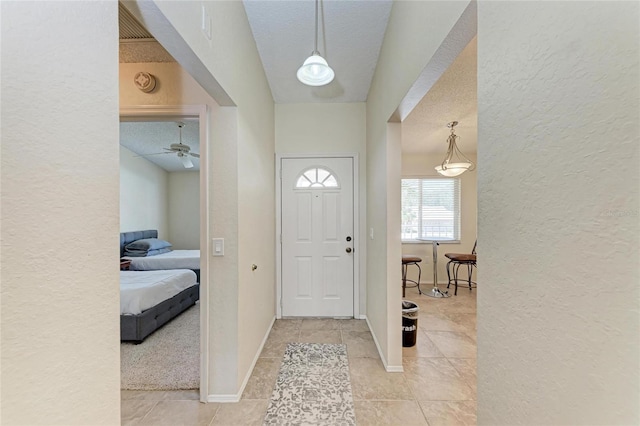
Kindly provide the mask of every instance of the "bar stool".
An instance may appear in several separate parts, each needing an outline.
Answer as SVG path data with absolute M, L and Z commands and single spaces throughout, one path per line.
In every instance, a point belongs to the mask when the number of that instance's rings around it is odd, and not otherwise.
M 460 266 L 464 265 L 467 267 L 468 281 L 468 286 L 470 290 L 474 287 L 471 285 L 477 285 L 472 279 L 473 268 L 477 268 L 477 257 L 476 253 L 477 239 L 473 247 L 471 254 L 447 253 L 444 256 L 450 259 L 446 266 L 448 277 L 448 282 L 447 289 L 453 281 L 455 288 L 454 295 L 457 295 L 458 285 L 458 271 Z M 449 270 L 451 265 L 451 271 Z
M 403 297 L 405 297 L 405 291 L 407 287 L 407 282 L 413 283 L 416 285 L 411 287 L 417 287 L 420 295 L 422 293 L 420 289 L 421 268 L 419 264 L 422 260 L 421 258 L 416 256 L 410 255 L 402 255 L 402 281 Z M 415 265 L 418 269 L 418 281 L 407 279 L 407 270 L 409 265 Z

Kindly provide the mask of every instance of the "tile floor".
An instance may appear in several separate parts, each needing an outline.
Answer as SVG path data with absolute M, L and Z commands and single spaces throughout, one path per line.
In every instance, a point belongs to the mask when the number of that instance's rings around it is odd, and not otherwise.
M 476 419 L 476 292 L 460 287 L 457 295 L 444 299 L 436 299 L 419 294 L 415 288 L 408 289 L 406 298 L 419 304 L 418 336 L 416 346 L 403 349 L 404 373 L 386 373 L 382 365 L 376 347 L 365 321 L 358 320 L 308 319 L 277 320 L 239 403 L 231 404 L 199 404 L 197 391 L 160 391 L 154 392 L 122 391 L 122 425 L 261 425 L 263 420 L 287 342 L 342 343 L 347 345 L 350 372 L 357 425 L 475 425 Z M 423 290 L 430 290 L 430 285 L 422 285 Z

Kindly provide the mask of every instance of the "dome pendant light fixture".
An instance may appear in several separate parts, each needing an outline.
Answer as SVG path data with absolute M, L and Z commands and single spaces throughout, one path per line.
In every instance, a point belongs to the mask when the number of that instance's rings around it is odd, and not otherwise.
M 301 67 L 297 70 L 297 77 L 299 81 L 306 85 L 313 86 L 323 86 L 329 83 L 334 79 L 335 73 L 329 66 L 327 62 L 320 54 L 317 47 L 318 43 L 318 0 L 315 0 L 315 40 L 314 49 L 310 56 L 306 59 Z
M 461 174 L 468 170 L 471 171 L 475 169 L 475 164 L 462 153 L 457 146 L 456 142 L 459 137 L 454 132 L 454 127 L 458 124 L 457 120 L 446 124 L 451 129 L 451 133 L 447 140 L 448 144 L 448 148 L 446 156 L 441 165 L 435 167 L 435 170 L 440 174 L 447 177 L 453 177 Z

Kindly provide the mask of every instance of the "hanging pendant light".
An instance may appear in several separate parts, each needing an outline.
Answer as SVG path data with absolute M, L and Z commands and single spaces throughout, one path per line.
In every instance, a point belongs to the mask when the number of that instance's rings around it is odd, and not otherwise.
M 451 177 L 457 176 L 467 171 L 471 171 L 475 169 L 475 164 L 464 155 L 459 149 L 456 142 L 459 137 L 454 132 L 454 128 L 458 123 L 456 120 L 447 124 L 447 127 L 451 129 L 451 133 L 447 139 L 448 145 L 448 149 L 444 160 L 441 165 L 435 167 L 435 170 L 440 174 L 444 176 Z
M 302 66 L 297 70 L 297 79 L 304 84 L 311 86 L 322 86 L 328 84 L 334 79 L 335 73 L 329 66 L 327 62 L 320 54 L 317 47 L 318 43 L 318 0 L 315 0 L 315 40 L 314 49 L 310 56 L 305 60 Z

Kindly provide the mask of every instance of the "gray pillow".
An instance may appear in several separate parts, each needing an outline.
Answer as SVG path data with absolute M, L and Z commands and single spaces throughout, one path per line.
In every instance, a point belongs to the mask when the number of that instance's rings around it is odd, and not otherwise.
M 159 254 L 171 251 L 171 244 L 166 241 L 154 238 L 147 239 L 141 239 L 125 245 L 124 256 L 135 257 L 142 257 Z
M 154 238 L 150 238 L 144 239 L 137 240 L 126 245 L 124 249 L 137 250 L 156 250 L 161 249 L 173 246 L 168 242 L 160 239 Z
M 165 248 L 153 250 L 149 250 L 146 255 L 147 256 L 152 256 L 165 253 L 172 251 L 173 250 L 169 247 L 165 247 Z

